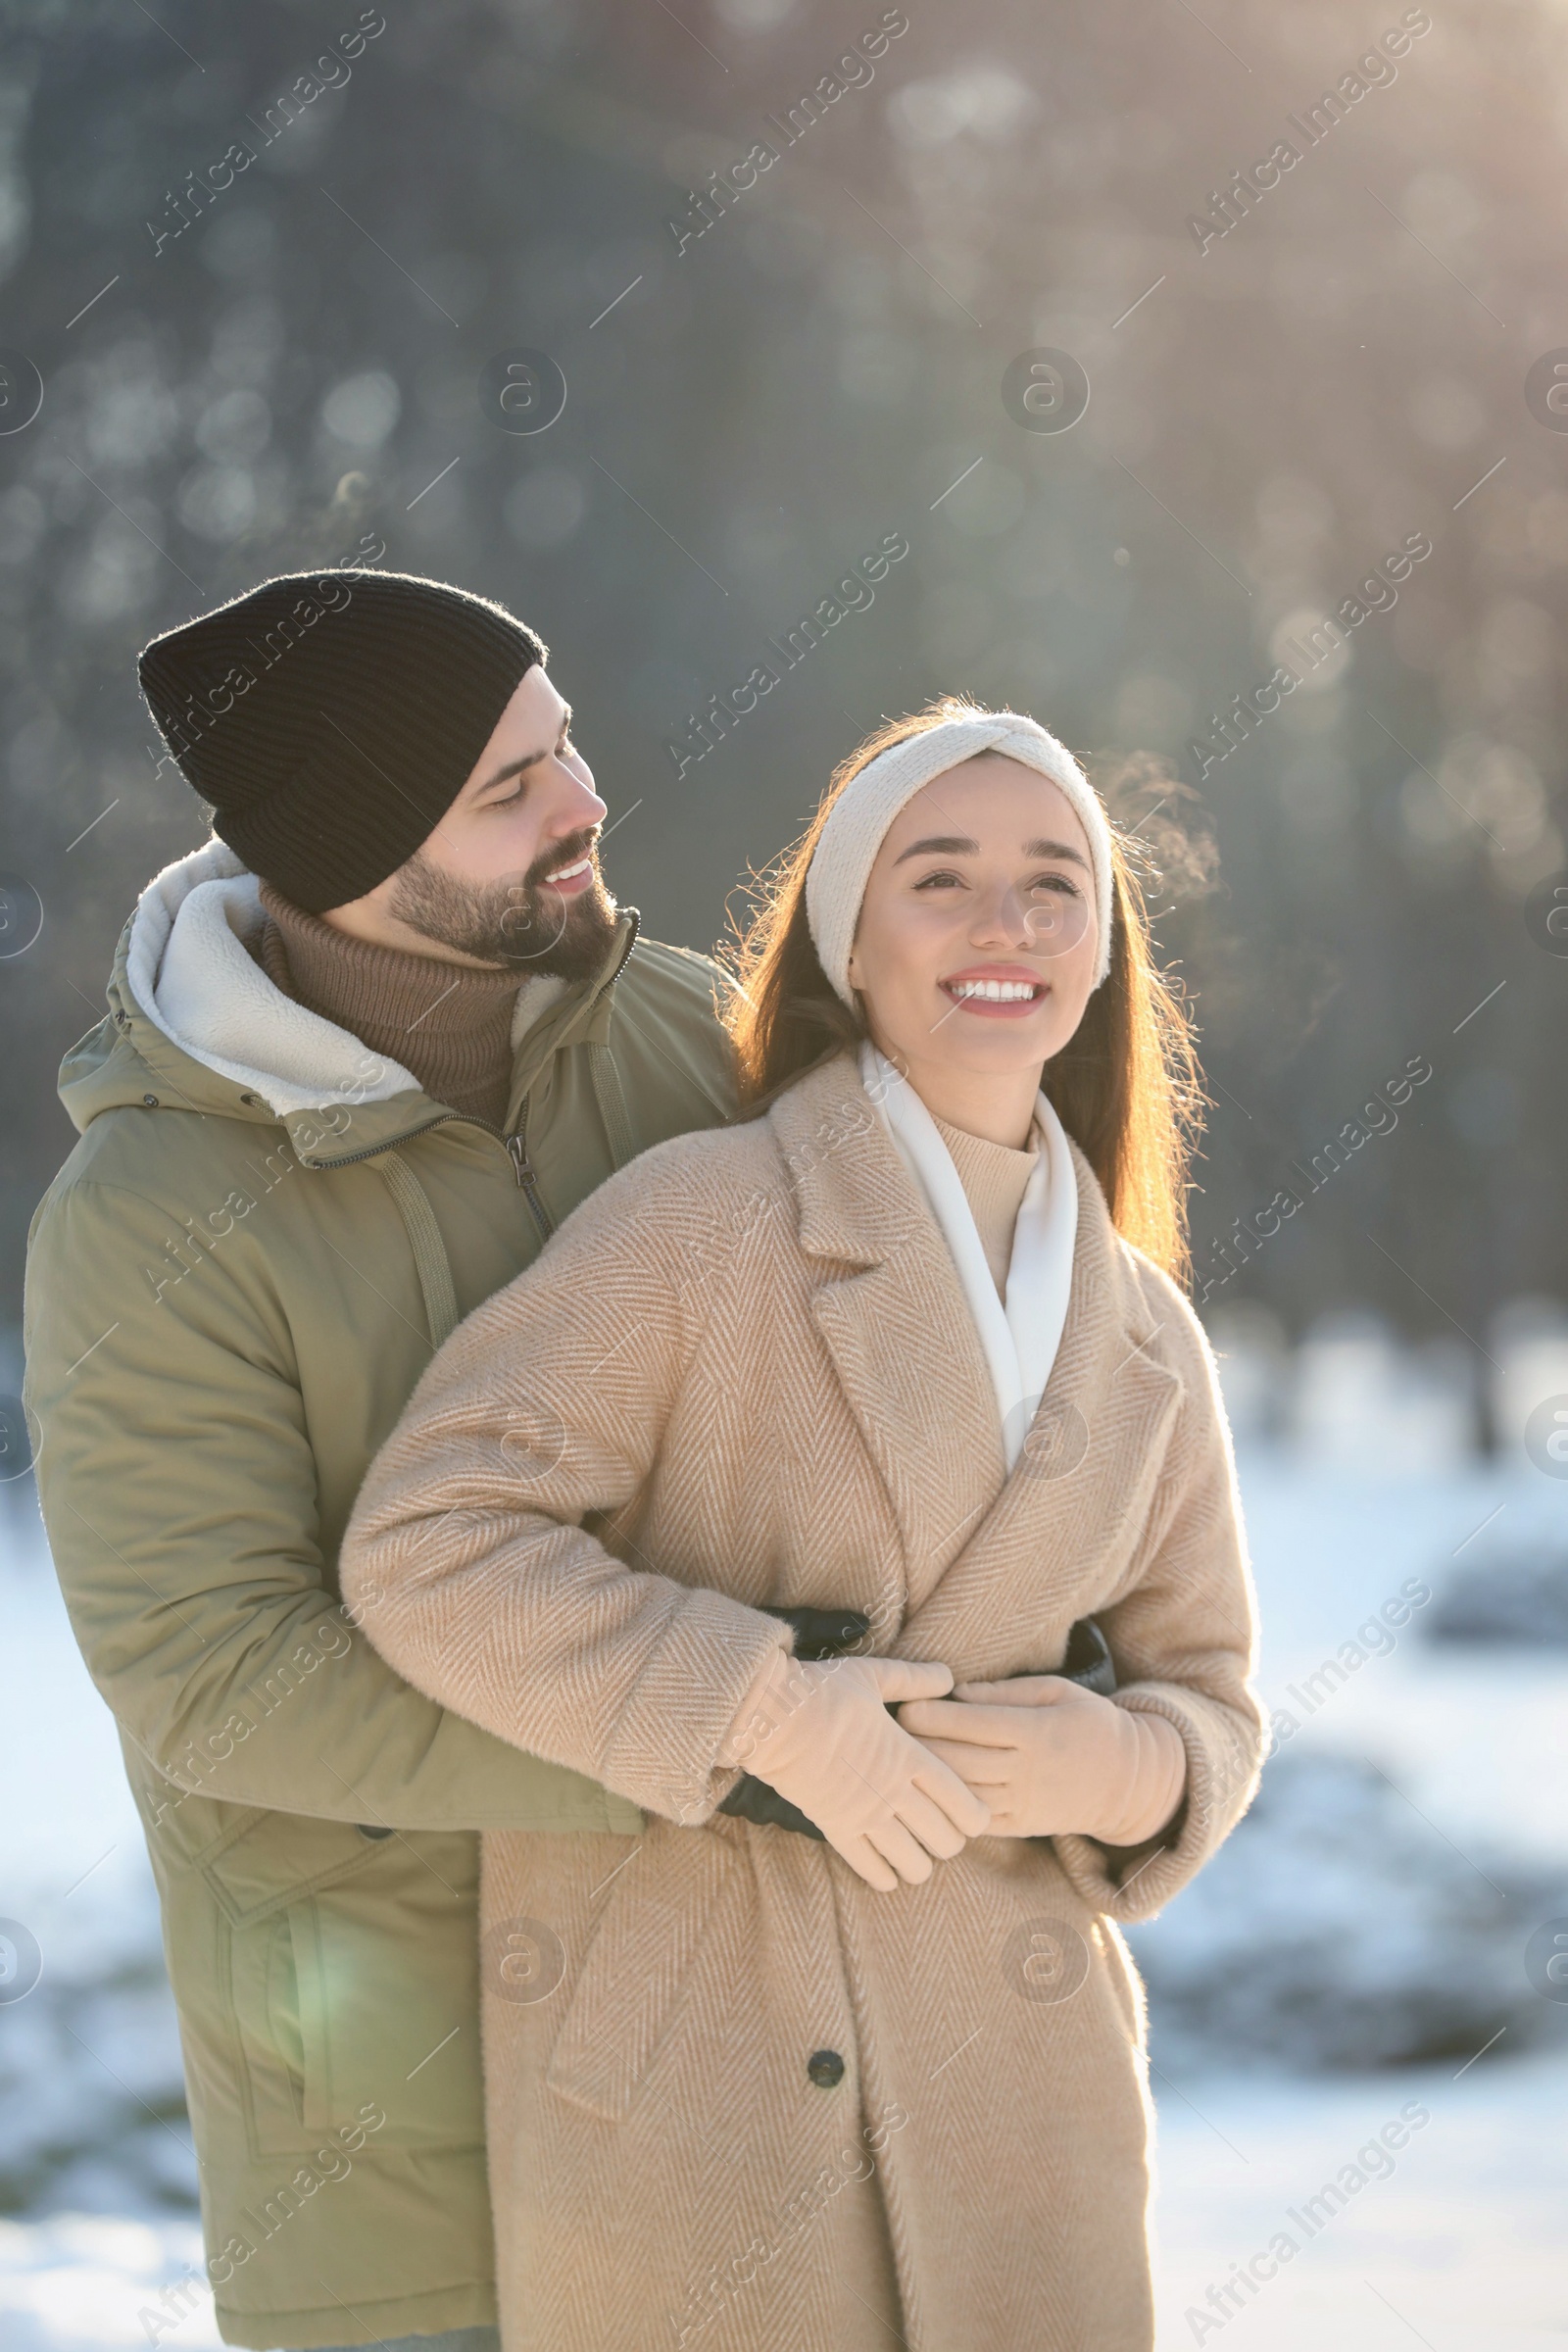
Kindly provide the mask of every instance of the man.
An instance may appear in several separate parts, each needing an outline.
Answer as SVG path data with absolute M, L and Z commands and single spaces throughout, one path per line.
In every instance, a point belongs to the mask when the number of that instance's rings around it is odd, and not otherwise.
M 76 1635 L 120 1731 L 159 1885 L 201 2173 L 209 2273 L 225 2340 L 253 2347 L 493 2345 L 492 2266 L 480 2098 L 475 1915 L 479 1829 L 640 1831 L 636 1808 L 447 1714 L 386 1668 L 340 1605 L 334 1555 L 364 1472 L 445 1333 L 535 1256 L 555 1223 L 637 1151 L 729 1114 L 730 1064 L 707 959 L 644 940 L 603 887 L 595 849 L 605 811 L 535 636 L 497 605 L 425 579 L 357 572 L 277 579 L 149 645 L 139 663 L 144 693 L 175 760 L 214 812 L 215 838 L 150 883 L 121 936 L 105 1021 L 66 1056 L 60 1093 L 81 1136 L 32 1222 L 24 1327 L 43 1515 Z M 489 1960 L 519 1999 L 548 1995 L 549 1923 L 523 1924 Z M 549 1418 L 520 1391 L 512 1400 L 518 1467 L 553 1442 Z

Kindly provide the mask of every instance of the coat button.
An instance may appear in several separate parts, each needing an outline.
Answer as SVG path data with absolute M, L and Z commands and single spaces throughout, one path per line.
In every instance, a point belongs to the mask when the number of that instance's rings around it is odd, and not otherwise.
M 158 1106 L 158 1099 L 154 1094 L 148 1093 L 143 1096 L 144 1105 L 154 1107 Z
M 809 2081 L 819 2087 L 830 2088 L 836 2086 L 843 2079 L 845 2072 L 845 2061 L 839 2053 L 831 2049 L 822 2048 L 813 2052 L 807 2061 L 807 2070 Z
M 394 1834 L 393 1828 L 387 1827 L 360 1824 L 358 1828 L 360 1837 L 371 1840 L 380 1840 L 390 1837 Z

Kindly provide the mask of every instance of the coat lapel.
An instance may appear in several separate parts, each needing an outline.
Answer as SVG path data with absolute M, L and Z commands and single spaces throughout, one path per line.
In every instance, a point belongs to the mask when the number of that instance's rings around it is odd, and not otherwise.
M 1082 1152 L 1072 1146 L 1080 1192 L 1080 1212 L 1069 1306 L 1062 1342 L 1028 1440 L 1000 1495 L 923 1603 L 912 1606 L 897 1648 L 902 1656 L 943 1659 L 962 1680 L 1047 1670 L 1058 1663 L 1072 1621 L 1107 1600 L 1125 1576 L 1147 1519 L 1181 1391 L 1180 1378 L 1159 1359 L 1157 1318 L 1150 1314 L 1127 1276 L 1102 1194 Z
M 868 1451 L 885 1485 L 905 1545 L 907 1608 L 917 1606 L 964 1544 L 1003 1487 L 1004 1468 L 995 1396 L 980 1342 L 946 1243 L 917 1194 L 850 1056 L 812 1073 L 776 1102 L 769 1113 L 798 1200 L 802 1250 L 822 1262 L 823 1280 L 812 1300 L 813 1315 Z
M 994 1392 L 978 1336 L 951 1255 L 863 1086 L 853 1058 L 846 1055 L 802 1080 L 768 1113 L 799 1201 L 801 1249 L 823 1263 L 812 1310 L 844 1394 L 890 1497 L 906 1551 L 906 1614 L 899 1637 L 878 1644 L 906 1657 L 940 1658 L 973 1678 L 1048 1668 L 1073 1618 L 1095 1604 L 1146 1517 L 1181 1385 L 1158 1357 L 1158 1331 L 1124 1271 L 1103 1198 L 1083 1154 L 1072 1146 L 1081 1205 L 1070 1302 L 1061 1345 L 1030 1437 L 1010 1476 L 1006 1476 Z

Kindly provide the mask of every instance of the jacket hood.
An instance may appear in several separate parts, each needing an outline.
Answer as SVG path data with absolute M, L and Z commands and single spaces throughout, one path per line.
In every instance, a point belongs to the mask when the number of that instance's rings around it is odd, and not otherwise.
M 108 994 L 110 1016 L 67 1054 L 60 1072 L 60 1097 L 79 1132 L 104 1110 L 123 1104 L 175 1107 L 301 1128 L 302 1155 L 318 1164 L 380 1148 L 453 1113 L 424 1093 L 414 1073 L 279 991 L 249 951 L 265 925 L 258 878 L 228 845 L 217 838 L 166 867 L 146 886 L 122 933 Z M 636 935 L 636 915 L 623 908 L 605 965 L 593 981 L 570 988 L 537 1026 L 555 1041 L 615 977 Z M 343 1107 L 352 1108 L 352 1148 L 344 1152 L 319 1148 L 334 1136 L 348 1142 Z M 329 1113 L 324 1136 L 317 1115 Z

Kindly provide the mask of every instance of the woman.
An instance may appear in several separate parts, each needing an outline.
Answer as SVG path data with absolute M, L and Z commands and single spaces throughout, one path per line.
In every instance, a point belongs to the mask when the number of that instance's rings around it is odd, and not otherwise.
M 1139 895 L 1097 797 L 1069 754 L 1034 720 L 948 702 L 885 729 L 843 767 L 746 944 L 734 1030 L 753 1119 L 653 1150 L 584 1203 L 530 1270 L 466 1320 L 434 1360 L 365 1486 L 342 1559 L 345 1594 L 385 1655 L 418 1688 L 517 1744 L 591 1775 L 646 1808 L 643 1838 L 490 1834 L 484 1859 L 485 2055 L 504 2342 L 514 2352 L 706 2343 L 728 2352 L 826 2352 L 901 2338 L 917 2352 L 1147 2352 L 1153 2330 L 1146 2230 L 1150 2141 L 1142 1991 L 1116 1925 L 1155 1913 L 1213 1851 L 1250 1800 L 1260 1756 L 1250 1599 L 1229 1443 L 1203 1336 L 1176 1284 L 1191 1064 L 1182 1019 L 1152 967 Z M 874 1654 L 803 1662 L 782 1612 L 860 1612 Z M 1111 1699 L 1060 1678 L 1071 1628 L 1091 1614 L 1106 1635 L 1119 1687 Z

